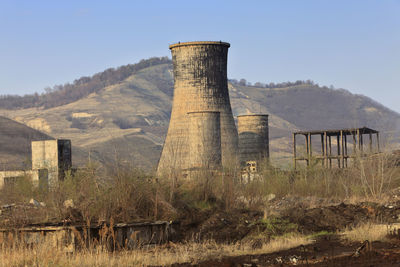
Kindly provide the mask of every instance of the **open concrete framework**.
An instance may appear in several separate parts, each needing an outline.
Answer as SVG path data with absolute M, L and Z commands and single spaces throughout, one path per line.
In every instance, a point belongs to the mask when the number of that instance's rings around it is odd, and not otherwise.
M 343 168 L 348 167 L 348 160 L 358 157 L 363 157 L 369 154 L 380 152 L 379 137 L 379 131 L 364 127 L 362 128 L 341 129 L 335 130 L 302 131 L 294 132 L 293 135 L 293 160 L 294 168 L 297 168 L 297 161 L 306 161 L 307 166 L 309 166 L 312 159 L 315 159 L 321 161 L 322 165 L 328 168 L 332 168 L 332 161 L 337 159 L 337 168 Z M 299 135 L 303 135 L 305 139 L 306 156 L 298 156 L 296 145 L 296 137 Z M 313 155 L 312 136 L 315 135 L 320 136 L 321 153 L 318 155 Z M 351 155 L 348 152 L 348 136 L 352 137 L 352 142 L 353 146 Z M 368 154 L 364 148 L 364 136 L 369 136 Z M 336 156 L 332 151 L 332 137 L 336 139 Z M 373 143 L 373 135 L 376 135 L 375 149 Z

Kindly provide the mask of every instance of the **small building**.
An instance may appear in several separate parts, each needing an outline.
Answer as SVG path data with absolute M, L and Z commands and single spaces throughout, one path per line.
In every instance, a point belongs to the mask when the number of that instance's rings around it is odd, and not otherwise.
M 46 169 L 48 172 L 48 181 L 49 185 L 55 185 L 59 180 L 63 180 L 65 177 L 65 172 L 71 169 L 72 165 L 71 142 L 70 140 L 62 139 L 57 139 L 55 140 L 32 141 L 32 170 L 36 171 L 37 170 Z
M 348 167 L 348 161 L 357 157 L 363 157 L 369 154 L 378 153 L 380 152 L 379 138 L 379 131 L 365 127 L 360 128 L 341 129 L 333 130 L 298 131 L 293 133 L 293 158 L 294 168 L 296 168 L 299 161 L 305 161 L 308 167 L 312 160 L 319 161 L 327 168 L 332 168 L 333 163 L 337 162 L 336 166 L 339 168 L 343 168 Z M 305 136 L 305 150 L 301 156 L 297 149 L 297 136 Z M 368 146 L 366 149 L 364 140 L 368 140 Z M 317 139 L 313 141 L 313 137 L 317 137 Z
M 64 179 L 66 171 L 70 170 L 72 166 L 71 141 L 64 139 L 58 139 L 54 140 L 32 141 L 31 145 L 32 147 L 32 170 L 22 170 L 0 171 L 0 188 L 14 185 L 20 178 L 29 177 L 35 186 L 55 186 L 59 181 Z

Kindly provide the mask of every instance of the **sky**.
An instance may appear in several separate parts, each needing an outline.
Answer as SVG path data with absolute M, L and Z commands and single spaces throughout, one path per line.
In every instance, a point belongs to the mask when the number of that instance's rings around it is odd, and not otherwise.
M 143 59 L 158 56 L 170 56 L 169 45 L 178 42 L 207 40 L 224 41 L 231 43 L 228 61 L 228 79 L 245 79 L 250 82 L 274 83 L 310 79 L 321 85 L 344 88 L 353 93 L 366 95 L 400 113 L 400 0 L 293 0 L 259 1 L 219 0 L 177 1 L 173 0 L 109 1 L 81 1 L 0 0 L 0 94 L 30 94 L 35 92 L 42 93 L 45 87 L 72 82 L 79 77 L 92 75 L 111 67 L 135 63 Z

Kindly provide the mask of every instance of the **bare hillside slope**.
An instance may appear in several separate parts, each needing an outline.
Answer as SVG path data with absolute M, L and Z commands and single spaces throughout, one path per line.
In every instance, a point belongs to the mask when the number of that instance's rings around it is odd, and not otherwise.
M 122 80 L 98 90 L 73 102 L 49 108 L 40 107 L 12 110 L 7 109 L 0 110 L 1 114 L 58 138 L 70 138 L 76 151 L 73 161 L 79 165 L 85 163 L 90 155 L 95 155 L 107 163 L 115 160 L 146 169 L 152 169 L 157 163 L 168 126 L 171 109 L 173 89 L 172 64 L 168 62 L 153 65 L 139 70 Z M 291 157 L 290 133 L 295 130 L 306 129 L 341 128 L 364 126 L 378 129 L 389 137 L 400 130 L 400 115 L 367 97 L 352 94 L 345 90 L 336 90 L 309 84 L 304 84 L 281 88 L 267 88 L 229 84 L 231 102 L 234 115 L 244 114 L 248 112 L 270 113 L 271 155 L 274 160 L 287 160 Z M 3 151 L 2 158 L 8 154 Z M 11 149 L 9 154 L 14 153 Z

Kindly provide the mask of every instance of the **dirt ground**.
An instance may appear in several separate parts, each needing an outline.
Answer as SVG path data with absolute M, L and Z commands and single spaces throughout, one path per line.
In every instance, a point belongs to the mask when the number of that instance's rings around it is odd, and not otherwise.
M 276 266 L 400 266 L 400 235 L 392 235 L 389 241 L 384 242 L 361 243 L 344 243 L 336 233 L 345 228 L 368 222 L 391 224 L 400 222 L 400 201 L 384 204 L 365 202 L 357 204 L 335 203 L 318 203 L 311 205 L 300 199 L 286 199 L 275 199 L 271 204 L 273 217 L 296 226 L 298 232 L 305 234 L 317 233 L 323 231 L 331 233 L 317 238 L 316 243 L 270 254 L 227 257 L 209 260 L 197 264 L 194 266 Z M 257 232 L 268 233 L 262 228 L 266 226 L 259 222 L 268 219 L 263 213 L 243 210 L 235 210 L 228 212 L 210 212 L 204 215 L 199 212 L 195 215 L 197 219 L 191 220 L 192 224 L 188 225 L 181 225 L 188 231 L 187 240 L 197 232 L 205 239 L 212 238 L 218 242 L 234 242 L 248 237 Z M 188 266 L 193 266 L 189 263 L 172 265 L 181 267 Z
M 396 194 L 390 203 L 383 203 L 364 202 L 355 204 L 345 203 L 339 203 L 324 199 L 289 197 L 270 200 L 268 209 L 263 212 L 246 209 L 235 209 L 227 211 L 222 209 L 206 209 L 200 210 L 188 209 L 180 219 L 180 234 L 177 238 L 176 242 L 187 240 L 204 241 L 212 239 L 218 243 L 245 242 L 253 241 L 260 237 L 260 242 L 267 242 L 271 237 L 281 235 L 293 231 L 306 235 L 311 235 L 322 232 L 328 233 L 317 238 L 316 243 L 270 254 L 240 256 L 234 257 L 221 257 L 198 263 L 196 266 L 290 266 L 294 265 L 299 266 L 400 266 L 400 234 L 393 235 L 388 242 L 374 242 L 368 246 L 362 247 L 361 243 L 345 243 L 337 236 L 337 232 L 349 227 L 368 222 L 383 224 L 388 224 L 400 223 L 400 201 Z M 13 215 L 12 210 L 19 211 L 18 207 L 14 208 L 4 209 L 1 217 L 7 218 L 6 214 Z M 192 266 L 190 262 L 172 266 Z M 41 208 L 31 208 L 33 209 L 38 212 Z
M 219 242 L 233 242 L 241 240 L 245 237 L 257 231 L 262 231 L 263 225 L 259 223 L 263 218 L 266 220 L 273 218 L 278 218 L 283 221 L 296 225 L 298 232 L 305 234 L 310 234 L 322 231 L 333 232 L 365 222 L 371 222 L 389 224 L 396 223 L 400 223 L 400 202 L 399 200 L 386 204 L 380 204 L 372 202 L 364 202 L 356 204 L 336 203 L 322 202 L 326 200 L 313 200 L 311 206 L 309 199 L 294 198 L 277 199 L 270 203 L 270 209 L 265 213 L 257 211 L 250 211 L 247 209 L 236 209 L 228 211 L 223 211 L 210 210 L 204 211 L 190 210 L 181 220 L 181 232 L 185 233 L 184 239 L 193 239 L 194 236 L 201 240 L 213 239 Z
M 400 241 L 383 243 L 379 242 L 373 242 L 370 250 L 364 249 L 357 255 L 356 250 L 363 244 L 351 244 L 345 245 L 334 238 L 331 240 L 319 240 L 313 244 L 275 253 L 258 255 L 231 257 L 223 257 L 219 259 L 205 261 L 195 265 L 203 267 L 214 266 L 236 267 L 241 266 L 249 267 L 264 266 L 330 266 L 334 267 L 339 266 L 347 267 L 358 266 L 400 266 Z M 177 264 L 172 266 L 179 267 L 194 266 L 189 263 L 184 264 Z

